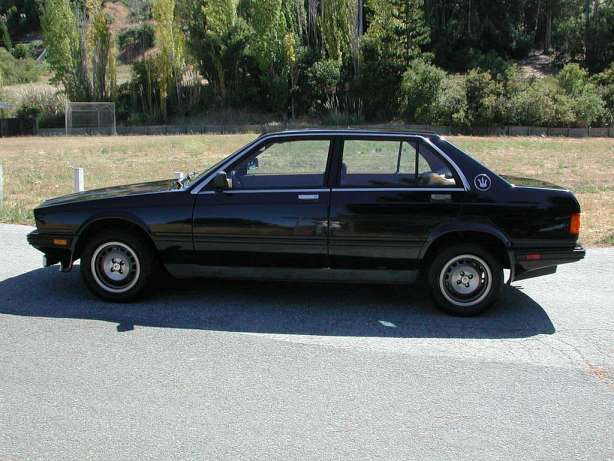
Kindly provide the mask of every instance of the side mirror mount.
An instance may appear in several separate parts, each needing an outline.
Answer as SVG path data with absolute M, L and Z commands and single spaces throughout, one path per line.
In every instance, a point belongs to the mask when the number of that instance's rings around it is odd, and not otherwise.
M 214 184 L 216 190 L 219 191 L 227 190 L 231 188 L 231 183 L 225 171 L 221 171 L 216 174 L 216 175 L 213 180 L 213 184 Z

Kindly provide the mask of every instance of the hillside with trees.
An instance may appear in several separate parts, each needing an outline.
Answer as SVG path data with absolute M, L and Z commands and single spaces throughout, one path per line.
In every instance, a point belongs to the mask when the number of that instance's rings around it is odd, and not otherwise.
M 378 122 L 394 120 L 465 127 L 506 125 L 575 126 L 611 126 L 614 116 L 614 0 L 149 0 L 126 0 L 114 3 L 97 0 L 0 0 L 0 77 L 5 85 L 35 81 L 46 71 L 57 90 L 24 98 L 17 109 L 18 114 L 37 116 L 43 123 L 61 119 L 64 101 L 115 101 L 119 121 L 128 124 L 155 123 L 228 111 L 255 113 L 270 119 L 306 119 L 328 124 Z M 545 69 L 533 69 L 531 59 L 545 61 Z M 126 68 L 126 78 L 120 79 L 118 69 Z

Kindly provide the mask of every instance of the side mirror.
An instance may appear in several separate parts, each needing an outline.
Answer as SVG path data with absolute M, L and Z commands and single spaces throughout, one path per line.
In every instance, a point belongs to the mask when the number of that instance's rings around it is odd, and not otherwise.
M 231 183 L 225 171 L 221 171 L 216 174 L 216 175 L 213 180 L 213 184 L 214 184 L 216 190 L 220 191 L 227 190 L 231 188 Z
M 247 171 L 258 168 L 259 165 L 258 158 L 256 157 L 248 161 L 247 166 Z

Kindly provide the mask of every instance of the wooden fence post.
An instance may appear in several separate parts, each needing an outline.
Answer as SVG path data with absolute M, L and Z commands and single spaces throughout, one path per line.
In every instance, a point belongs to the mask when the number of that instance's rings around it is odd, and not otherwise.
M 82 192 L 85 190 L 84 187 L 84 169 L 82 168 L 73 168 L 74 190 L 74 192 Z

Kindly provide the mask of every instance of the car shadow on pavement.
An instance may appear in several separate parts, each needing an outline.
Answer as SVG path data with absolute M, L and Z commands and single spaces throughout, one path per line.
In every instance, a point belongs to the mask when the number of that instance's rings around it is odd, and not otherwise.
M 506 287 L 502 299 L 490 310 L 478 317 L 464 318 L 447 316 L 436 309 L 423 288 L 415 286 L 374 285 L 203 280 L 163 282 L 169 287 L 159 289 L 145 300 L 129 304 L 106 303 L 92 296 L 81 283 L 77 267 L 70 274 L 59 274 L 56 268 L 38 269 L 0 281 L 0 313 L 23 316 L 98 320 L 116 323 L 118 332 L 130 331 L 136 326 L 238 332 L 306 335 L 423 338 L 517 338 L 554 333 L 555 327 L 542 307 L 518 288 Z

